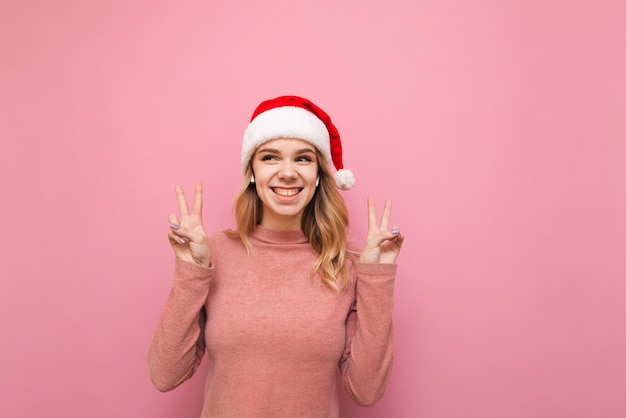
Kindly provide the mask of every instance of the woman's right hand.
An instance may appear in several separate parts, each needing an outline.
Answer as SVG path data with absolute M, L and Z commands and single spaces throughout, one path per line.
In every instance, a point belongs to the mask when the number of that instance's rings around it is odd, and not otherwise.
M 170 230 L 168 234 L 169 241 L 177 258 L 184 261 L 192 262 L 208 268 L 211 264 L 211 254 L 205 230 L 202 221 L 202 183 L 197 183 L 195 189 L 195 193 L 192 214 L 189 213 L 183 190 L 181 186 L 177 185 L 175 189 L 181 217 L 180 221 L 174 213 L 169 215 Z

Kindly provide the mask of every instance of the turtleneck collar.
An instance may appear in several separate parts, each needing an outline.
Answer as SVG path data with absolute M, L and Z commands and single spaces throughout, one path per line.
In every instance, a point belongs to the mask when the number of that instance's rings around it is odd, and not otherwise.
M 299 244 L 308 243 L 308 239 L 304 234 L 302 230 L 294 231 L 286 231 L 270 229 L 261 225 L 257 225 L 254 231 L 252 232 L 251 237 L 262 242 L 272 244 Z

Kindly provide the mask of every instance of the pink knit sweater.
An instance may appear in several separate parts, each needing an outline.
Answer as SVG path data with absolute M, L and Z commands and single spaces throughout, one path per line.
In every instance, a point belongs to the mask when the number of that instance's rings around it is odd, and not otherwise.
M 391 374 L 394 343 L 392 321 L 393 292 L 396 264 L 350 263 L 351 281 L 349 289 L 338 294 L 309 277 L 310 268 L 317 256 L 302 232 L 278 232 L 259 226 L 251 236 L 252 252 L 249 257 L 240 240 L 229 238 L 222 233 L 210 237 L 212 267 L 208 269 L 176 259 L 173 285 L 150 346 L 149 365 L 152 382 L 161 391 L 171 390 L 193 375 L 207 350 L 209 369 L 205 389 L 202 417 L 321 417 L 338 417 L 337 370 L 341 371 L 341 382 L 351 397 L 360 405 L 372 405 L 383 395 Z

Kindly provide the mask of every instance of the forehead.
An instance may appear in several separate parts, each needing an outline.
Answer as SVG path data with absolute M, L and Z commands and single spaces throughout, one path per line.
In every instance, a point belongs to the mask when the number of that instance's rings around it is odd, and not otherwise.
M 258 147 L 258 151 L 269 150 L 284 151 L 282 152 L 291 151 L 304 151 L 306 150 L 315 151 L 315 146 L 308 142 L 304 140 L 296 138 L 276 138 L 268 141 L 262 144 Z

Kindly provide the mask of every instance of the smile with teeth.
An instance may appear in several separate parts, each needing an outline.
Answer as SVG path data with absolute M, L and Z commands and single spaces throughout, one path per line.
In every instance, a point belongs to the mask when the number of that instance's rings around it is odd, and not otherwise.
M 271 188 L 273 192 L 281 196 L 286 197 L 294 196 L 295 195 L 302 191 L 302 188 L 284 188 L 275 187 Z

